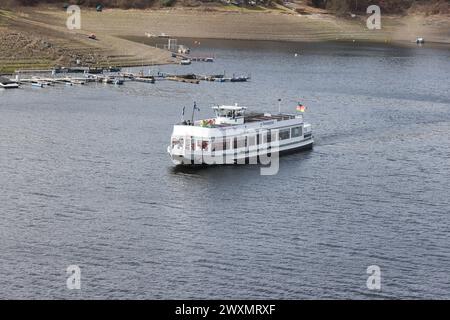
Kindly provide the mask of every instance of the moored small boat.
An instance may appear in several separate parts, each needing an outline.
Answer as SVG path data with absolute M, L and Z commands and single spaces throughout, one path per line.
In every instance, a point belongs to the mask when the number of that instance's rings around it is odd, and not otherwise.
M 122 70 L 120 69 L 122 68 L 118 67 L 111 66 L 107 68 L 106 71 L 111 72 L 119 72 Z
M 191 64 L 191 60 L 189 59 L 182 59 L 180 62 L 181 65 L 189 65 Z
M 133 80 L 138 82 L 151 83 L 155 83 L 155 78 L 152 76 L 137 76 L 139 77 L 134 77 Z
M 31 81 L 31 86 L 36 87 L 38 87 L 43 88 L 44 86 L 44 84 L 42 82 L 38 81 L 33 81 L 32 83 Z
M 249 77 L 241 76 L 237 76 L 239 77 L 232 77 L 230 80 L 230 82 L 247 82 L 249 79 Z
M 0 88 L 6 89 L 10 89 L 19 88 L 19 84 L 17 82 L 13 81 L 10 80 L 4 77 L 0 77 Z

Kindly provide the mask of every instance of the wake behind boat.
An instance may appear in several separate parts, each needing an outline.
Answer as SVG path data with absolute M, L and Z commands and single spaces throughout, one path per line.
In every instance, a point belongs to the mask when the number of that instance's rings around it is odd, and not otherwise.
M 174 126 L 170 144 L 167 149 L 172 160 L 176 165 L 211 164 L 230 164 L 261 163 L 260 159 L 275 153 L 284 154 L 309 149 L 313 147 L 312 125 L 303 121 L 303 114 L 296 114 L 280 113 L 276 114 L 264 113 L 246 113 L 247 108 L 236 104 L 231 106 L 222 105 L 213 107 L 215 114 L 214 118 L 193 121 L 194 112 L 199 109 L 194 105 L 192 120 L 184 120 Z M 305 107 L 299 104 L 297 111 L 304 112 Z

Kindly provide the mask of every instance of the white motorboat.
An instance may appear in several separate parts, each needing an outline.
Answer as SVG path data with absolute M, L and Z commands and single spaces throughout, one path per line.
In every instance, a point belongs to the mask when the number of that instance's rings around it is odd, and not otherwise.
M 17 82 L 13 81 L 10 80 L 4 77 L 0 77 L 0 88 L 7 89 L 19 88 L 19 84 Z
M 191 60 L 187 58 L 186 59 L 182 59 L 180 62 L 181 65 L 189 65 L 191 64 Z

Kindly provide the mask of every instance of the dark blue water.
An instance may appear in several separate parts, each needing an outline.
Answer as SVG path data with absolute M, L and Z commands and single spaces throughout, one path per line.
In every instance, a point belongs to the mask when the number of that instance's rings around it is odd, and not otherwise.
M 391 47 L 357 44 L 287 44 L 272 42 L 230 42 L 204 41 L 194 54 L 215 54 L 217 62 L 153 68 L 154 71 L 252 74 L 250 83 L 203 83 L 194 85 L 165 81 L 154 84 L 128 83 L 121 87 L 90 84 L 82 87 L 26 88 L 0 92 L 0 298 L 150 298 L 274 298 L 450 298 L 450 63 L 450 50 L 443 48 Z M 200 116 L 211 116 L 209 108 L 214 103 L 239 103 L 254 111 L 277 111 L 277 98 L 283 98 L 283 111 L 294 111 L 298 100 L 307 106 L 306 119 L 313 124 L 316 143 L 313 151 L 283 157 L 277 176 L 261 176 L 258 166 L 216 167 L 199 170 L 175 169 L 166 153 L 173 123 L 179 121 L 183 105 L 189 110 L 194 100 L 201 108 Z M 66 285 L 66 267 L 74 264 L 81 267 L 81 290 L 67 290 Z M 381 269 L 381 291 L 371 291 L 366 286 L 366 268 L 377 264 Z

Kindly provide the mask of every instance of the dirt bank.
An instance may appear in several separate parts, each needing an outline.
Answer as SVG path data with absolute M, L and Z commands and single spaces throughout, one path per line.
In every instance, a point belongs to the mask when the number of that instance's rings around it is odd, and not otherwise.
M 419 36 L 425 37 L 428 42 L 450 43 L 450 17 L 446 15 L 423 16 L 415 13 L 405 16 L 382 16 L 382 30 L 368 30 L 366 26 L 366 16 L 360 16 L 344 19 L 327 14 L 323 11 L 313 11 L 299 14 L 294 10 L 287 9 L 273 10 L 238 10 L 234 8 L 221 10 L 177 8 L 161 10 L 131 10 L 109 9 L 100 12 L 82 7 L 81 18 L 81 30 L 71 31 L 66 28 L 66 20 L 68 16 L 61 8 L 45 6 L 38 7 L 24 7 L 10 11 L 0 11 L 0 70 L 10 70 L 20 65 L 25 65 L 39 67 L 58 64 L 65 65 L 74 64 L 78 58 L 85 65 L 118 65 L 127 66 L 147 64 L 160 64 L 173 62 L 169 52 L 126 40 L 126 36 L 143 36 L 147 33 L 156 34 L 166 33 L 174 37 L 301 41 L 318 41 L 343 40 L 392 42 L 397 41 L 412 41 Z M 95 33 L 98 40 L 87 39 L 90 33 Z

